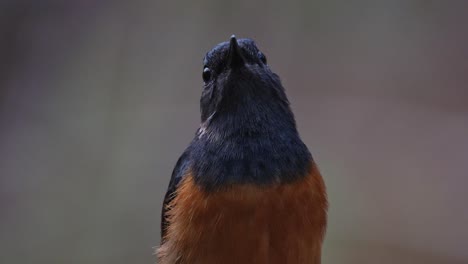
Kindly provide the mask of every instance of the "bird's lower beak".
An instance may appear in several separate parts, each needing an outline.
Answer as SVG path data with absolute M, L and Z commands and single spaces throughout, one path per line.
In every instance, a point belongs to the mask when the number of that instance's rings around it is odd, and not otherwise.
M 233 34 L 230 39 L 229 55 L 228 64 L 231 68 L 238 68 L 243 65 L 244 65 L 245 61 L 244 57 L 243 57 L 241 48 L 239 46 L 236 38 Z

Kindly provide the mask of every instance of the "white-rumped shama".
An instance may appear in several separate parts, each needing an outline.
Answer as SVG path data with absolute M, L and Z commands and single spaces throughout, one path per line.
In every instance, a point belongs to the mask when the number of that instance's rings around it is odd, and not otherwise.
M 327 222 L 327 200 L 324 182 L 310 153 L 297 132 L 295 120 L 283 87 L 277 74 L 271 71 L 265 56 L 251 39 L 237 39 L 233 35 L 228 42 L 220 43 L 207 53 L 204 59 L 203 74 L 204 87 L 201 98 L 201 125 L 195 137 L 179 159 L 174 169 L 164 201 L 161 222 L 161 244 L 157 251 L 158 262 L 162 264 L 276 264 L 317 264 L 321 263 L 321 250 Z

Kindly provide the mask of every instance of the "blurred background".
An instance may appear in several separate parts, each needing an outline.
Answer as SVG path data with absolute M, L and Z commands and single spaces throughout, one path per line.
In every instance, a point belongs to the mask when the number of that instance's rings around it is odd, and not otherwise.
M 153 247 L 159 244 L 160 208 L 173 166 L 199 126 L 199 98 L 202 87 L 202 58 L 207 51 L 233 34 L 254 39 L 267 56 L 271 68 L 281 76 L 296 115 L 300 132 L 322 170 L 328 189 L 330 202 L 329 227 L 325 243 L 323 263 L 405 263 L 468 263 L 468 196 L 466 191 L 468 162 L 468 1 L 248 1 L 203 0 L 199 1 L 103 1 L 1 0 L 0 5 L 0 263 L 154 263 Z

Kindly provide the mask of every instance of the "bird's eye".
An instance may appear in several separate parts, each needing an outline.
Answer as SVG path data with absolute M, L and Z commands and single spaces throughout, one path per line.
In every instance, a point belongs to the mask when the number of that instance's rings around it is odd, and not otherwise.
M 205 83 L 209 81 L 211 78 L 211 70 L 207 67 L 206 66 L 203 70 L 202 76 L 203 80 Z
M 260 52 L 258 53 L 259 59 L 264 63 L 262 64 L 267 64 L 267 60 L 264 54 Z

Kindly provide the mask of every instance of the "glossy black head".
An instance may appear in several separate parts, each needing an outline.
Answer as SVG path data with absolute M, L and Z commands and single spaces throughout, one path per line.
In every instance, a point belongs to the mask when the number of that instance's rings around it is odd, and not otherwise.
M 265 56 L 257 47 L 252 39 L 236 39 L 233 35 L 230 40 L 219 44 L 205 55 L 203 71 L 204 87 L 201 99 L 201 115 L 202 123 L 194 140 L 188 150 L 191 157 L 191 169 L 197 183 L 208 189 L 217 189 L 236 184 L 268 184 L 274 182 L 290 181 L 304 176 L 310 167 L 312 158 L 306 147 L 299 137 L 292 112 L 279 78 L 269 67 Z
M 281 104 L 286 107 L 288 103 L 278 76 L 270 70 L 265 56 L 257 47 L 253 40 L 249 39 L 237 39 L 233 35 L 228 42 L 220 43 L 207 53 L 203 61 L 203 74 L 204 88 L 201 99 L 201 118 L 203 122 L 214 115 L 223 115 L 223 113 L 241 110 L 251 103 L 256 103 Z

